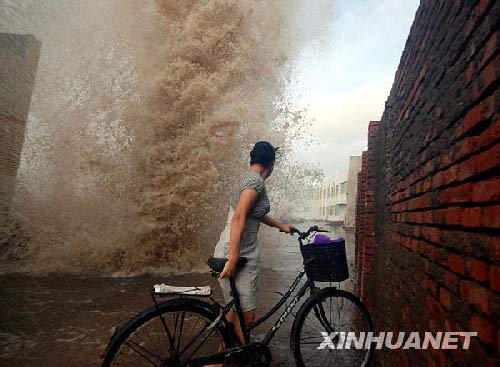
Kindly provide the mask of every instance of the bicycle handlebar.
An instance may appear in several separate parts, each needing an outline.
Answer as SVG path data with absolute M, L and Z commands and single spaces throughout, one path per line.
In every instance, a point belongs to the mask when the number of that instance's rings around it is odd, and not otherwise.
M 313 225 L 315 226 L 311 226 L 306 232 L 302 232 L 298 229 L 296 227 L 292 227 L 291 230 L 291 234 L 297 233 L 299 235 L 299 239 L 303 240 L 304 239 L 308 237 L 311 233 L 316 232 L 329 232 L 328 230 L 319 228 L 317 225 Z

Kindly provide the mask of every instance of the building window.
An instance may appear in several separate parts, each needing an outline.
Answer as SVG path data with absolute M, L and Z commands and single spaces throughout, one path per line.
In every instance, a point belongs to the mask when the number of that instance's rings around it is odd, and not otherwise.
M 347 181 L 340 184 L 340 193 L 346 193 L 347 189 Z

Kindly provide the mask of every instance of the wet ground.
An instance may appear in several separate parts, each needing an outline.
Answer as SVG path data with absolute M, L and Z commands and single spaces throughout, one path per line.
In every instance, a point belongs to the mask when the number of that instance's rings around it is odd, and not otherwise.
M 215 299 L 222 300 L 217 281 L 209 276 L 207 267 L 207 273 L 170 276 L 145 276 L 124 278 L 66 275 L 49 275 L 41 277 L 13 274 L 0 276 L 0 366 L 99 366 L 101 361 L 100 357 L 115 326 L 122 323 L 153 303 L 148 292 L 154 283 L 164 283 L 175 285 L 211 285 L 215 292 Z M 303 267 L 296 236 L 292 237 L 263 227 L 261 239 L 262 274 L 259 292 L 260 315 L 281 298 L 276 292 L 285 292 L 298 271 Z M 270 344 L 275 366 L 288 366 L 294 364 L 289 348 L 289 338 L 293 317 L 293 312 Z M 252 333 L 256 341 L 266 333 L 280 315 L 276 314 Z M 348 260 L 352 276 L 354 249 L 352 243 L 347 243 Z M 342 288 L 350 290 L 353 284 L 351 279 L 340 284 Z M 340 229 L 332 228 L 331 237 L 343 235 Z M 298 228 L 306 228 L 306 224 L 301 224 Z

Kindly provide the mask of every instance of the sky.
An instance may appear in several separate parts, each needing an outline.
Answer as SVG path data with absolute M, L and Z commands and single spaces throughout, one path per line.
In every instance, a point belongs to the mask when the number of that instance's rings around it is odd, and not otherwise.
M 419 0 L 335 0 L 330 42 L 318 48 L 318 44 L 304 48 L 298 60 L 296 77 L 299 88 L 293 88 L 299 106 L 307 108 L 307 118 L 313 122 L 309 133 L 314 142 L 311 147 L 296 146 L 295 151 L 300 160 L 319 165 L 323 170 L 327 178 L 348 170 L 348 156 L 360 155 L 367 145 L 367 128 L 370 120 L 379 120 L 382 115 L 407 38 L 419 4 Z

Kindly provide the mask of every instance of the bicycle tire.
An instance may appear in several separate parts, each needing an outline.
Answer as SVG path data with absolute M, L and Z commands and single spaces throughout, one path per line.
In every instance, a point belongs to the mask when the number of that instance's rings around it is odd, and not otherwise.
M 145 325 L 153 320 L 163 325 L 160 316 L 163 316 L 164 320 L 169 321 L 165 318 L 174 313 L 188 313 L 196 315 L 210 323 L 216 319 L 217 315 L 214 311 L 211 304 L 194 298 L 183 298 L 181 299 L 174 299 L 159 303 L 158 307 L 153 306 L 145 310 L 138 314 L 117 330 L 106 347 L 105 354 L 102 367 L 111 367 L 117 365 L 117 356 L 120 355 L 121 348 L 126 344 L 127 340 Z M 224 344 L 222 348 L 226 349 L 235 346 L 235 335 L 231 328 L 223 321 L 213 330 L 216 330 Z M 168 363 L 160 357 L 150 359 L 158 360 L 158 366 L 171 365 L 175 366 L 177 362 Z M 156 365 L 152 362 L 146 360 L 147 366 Z M 176 343 L 180 343 L 174 339 L 174 348 Z M 138 345 L 134 340 L 134 346 Z M 139 344 L 138 348 L 144 347 Z
M 356 330 L 354 331 L 374 332 L 373 322 L 370 315 L 362 302 L 355 296 L 352 293 L 331 287 L 318 290 L 315 296 L 313 293 L 303 304 L 299 310 L 293 324 L 290 342 L 291 349 L 294 354 L 295 362 L 297 367 L 314 366 L 318 366 L 345 365 L 367 367 L 374 349 L 372 345 L 367 349 L 360 349 L 366 352 L 357 353 L 358 349 L 336 349 L 332 350 L 327 347 L 320 350 L 318 348 L 325 339 L 320 332 L 324 331 L 329 333 L 334 330 L 347 332 L 352 330 L 341 330 L 342 325 L 332 325 L 332 315 L 331 310 L 329 317 L 324 313 L 322 318 L 319 306 L 321 304 L 324 311 L 325 306 L 330 306 L 330 309 L 336 307 L 336 313 L 344 312 L 347 316 L 348 310 L 337 310 L 339 305 L 344 305 L 344 302 L 349 302 L 357 312 L 345 317 L 347 319 L 351 319 L 358 324 L 362 324 L 362 330 Z M 328 354 L 331 358 L 334 353 L 341 356 L 341 360 L 333 364 L 332 361 L 326 362 L 324 360 Z M 305 324 L 306 320 L 309 322 L 308 331 L 305 331 Z M 313 337 L 306 337 L 306 333 L 311 333 Z M 322 362 L 314 362 L 313 357 Z M 325 325 L 324 318 L 326 316 L 327 325 Z M 336 299 L 332 306 L 332 299 Z M 314 342 L 311 338 L 315 338 Z M 329 305 L 327 301 L 330 300 Z

